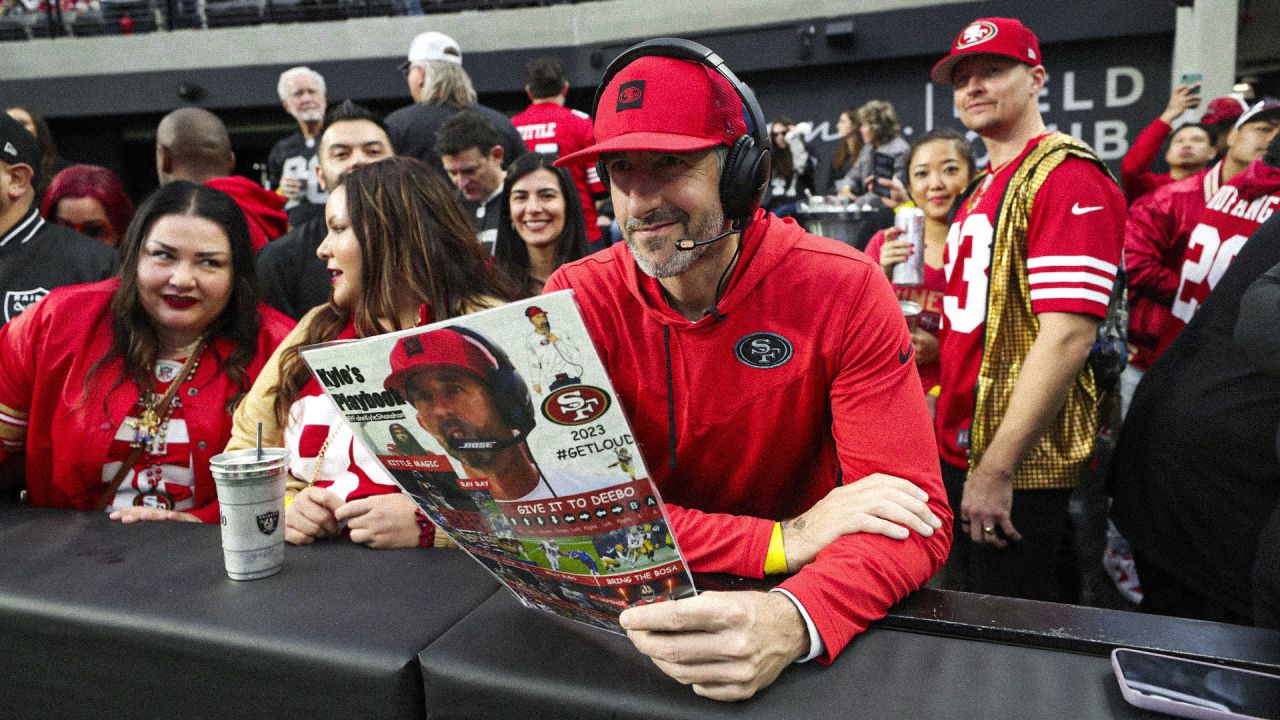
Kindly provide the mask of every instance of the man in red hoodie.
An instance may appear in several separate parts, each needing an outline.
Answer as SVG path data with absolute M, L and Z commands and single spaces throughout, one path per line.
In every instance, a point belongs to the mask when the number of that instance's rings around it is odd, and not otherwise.
M 935 573 L 948 553 L 951 523 L 928 416 L 912 356 L 912 341 L 887 278 L 865 255 L 758 209 L 769 174 L 769 138 L 756 100 L 710 50 L 665 37 L 626 51 L 606 71 L 595 105 L 596 144 L 558 160 L 558 164 L 600 161 L 626 241 L 559 269 L 547 282 L 547 291 L 571 288 L 668 509 L 672 529 L 695 572 L 724 572 L 748 577 L 794 572 L 772 592 L 706 592 L 692 598 L 628 609 L 619 619 L 634 644 L 664 671 L 705 696 L 728 701 L 750 697 L 796 660 L 831 661 L 860 631 Z M 905 526 L 860 532 L 831 522 L 861 514 L 844 502 L 881 482 L 901 482 L 895 495 L 914 508 L 893 520 Z
M 1220 162 L 1192 176 L 1160 188 L 1138 200 L 1131 206 L 1126 224 L 1124 253 L 1130 299 L 1129 338 L 1133 353 L 1121 381 L 1121 396 L 1126 408 L 1138 381 L 1189 318 L 1176 320 L 1171 311 L 1179 288 L 1189 240 L 1199 221 L 1204 207 L 1229 182 L 1241 175 L 1262 154 L 1280 126 L 1280 103 L 1264 100 L 1238 119 L 1237 126 L 1229 134 L 1227 151 Z M 1214 283 L 1221 273 L 1220 269 L 1212 277 Z M 1198 270 L 1191 268 L 1193 278 Z
M 1156 189 L 1194 174 L 1212 162 L 1215 153 L 1216 129 L 1204 124 L 1186 123 L 1174 130 L 1173 124 L 1186 110 L 1199 106 L 1199 83 L 1187 83 L 1175 87 L 1164 112 L 1139 134 L 1122 160 L 1121 179 L 1126 198 L 1130 203 Z M 1152 173 L 1152 166 L 1165 139 L 1170 140 L 1165 159 L 1169 166 L 1169 173 Z
M 1253 105 L 1238 121 L 1228 154 L 1254 158 L 1243 171 L 1226 185 L 1218 189 L 1208 201 L 1190 235 L 1180 263 L 1178 283 L 1172 299 L 1171 318 L 1164 326 L 1158 349 L 1161 353 L 1168 347 L 1190 320 L 1249 238 L 1280 206 L 1280 158 L 1263 158 L 1269 146 L 1280 132 L 1280 100 L 1270 98 Z
M 284 198 L 241 176 L 232 175 L 235 165 L 235 157 L 226 127 L 219 118 L 209 111 L 198 108 L 181 108 L 166 115 L 158 125 L 156 141 L 156 163 L 161 186 L 178 179 L 201 183 L 230 195 L 241 209 L 249 226 L 254 252 L 260 250 L 267 242 L 284 234 L 288 228 L 288 218 L 283 209 Z

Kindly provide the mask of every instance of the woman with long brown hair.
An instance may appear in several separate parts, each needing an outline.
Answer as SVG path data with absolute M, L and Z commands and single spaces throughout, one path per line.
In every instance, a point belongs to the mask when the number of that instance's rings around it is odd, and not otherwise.
M 161 187 L 141 208 L 126 233 L 120 278 L 58 288 L 0 330 L 0 465 L 24 475 L 28 503 L 38 506 L 112 511 L 112 518 L 126 521 L 161 519 L 213 522 L 220 516 L 208 458 L 220 452 L 231 432 L 230 408 L 248 389 L 270 353 L 293 325 L 290 320 L 259 304 L 252 249 L 244 216 L 229 196 L 202 185 L 181 181 Z
M 504 184 L 504 201 L 500 207 L 500 216 L 495 251 L 495 263 L 521 287 L 521 295 L 525 297 L 540 294 L 548 276 L 562 265 L 583 258 L 590 252 L 580 199 L 572 179 L 566 170 L 554 167 L 554 158 L 540 153 L 527 153 L 514 161 L 508 169 Z
M 863 145 L 860 122 L 857 108 L 850 108 L 841 113 L 837 125 L 838 142 L 833 154 L 828 176 L 828 194 L 836 194 L 839 189 L 839 182 L 851 169 L 861 152 Z
M 434 541 L 433 526 L 385 472 L 329 402 L 298 353 L 301 347 L 334 340 L 367 337 L 454 317 L 504 303 L 515 296 L 509 281 L 493 270 L 450 186 L 428 167 L 414 158 L 396 157 L 355 169 L 331 192 L 324 212 L 328 233 L 316 253 L 326 260 L 334 289 L 329 302 L 310 311 L 276 351 L 235 416 L 235 430 L 227 450 L 253 447 L 258 422 L 263 426 L 263 443 L 289 448 L 290 456 L 285 539 L 297 545 L 340 534 L 372 547 L 430 546 Z

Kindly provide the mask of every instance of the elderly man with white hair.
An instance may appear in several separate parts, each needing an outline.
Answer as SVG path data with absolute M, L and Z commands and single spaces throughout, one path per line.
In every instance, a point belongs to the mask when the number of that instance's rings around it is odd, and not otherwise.
M 324 77 L 303 65 L 285 70 L 280 76 L 277 88 L 282 107 L 297 122 L 298 130 L 278 142 L 273 148 L 268 159 L 268 179 L 270 187 L 286 198 L 285 210 L 288 215 L 290 227 L 296 227 L 322 214 L 328 193 L 318 184 L 315 168 L 317 164 L 317 145 L 326 109 L 326 87 Z

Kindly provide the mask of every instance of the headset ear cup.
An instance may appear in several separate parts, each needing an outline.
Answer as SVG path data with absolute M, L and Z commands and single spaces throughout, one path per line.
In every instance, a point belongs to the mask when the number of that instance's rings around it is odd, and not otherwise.
M 497 367 L 489 369 L 487 378 L 495 407 L 503 421 L 511 428 L 527 435 L 534 427 L 536 423 L 533 406 L 528 387 L 505 352 L 478 333 L 464 327 L 452 327 L 454 331 L 472 338 L 486 349 L 497 362 Z
M 769 174 L 769 152 L 767 147 L 758 148 L 753 137 L 744 134 L 738 138 L 730 148 L 726 156 L 720 183 L 720 193 L 722 208 L 726 219 L 748 221 L 752 218 L 762 199 Z
M 749 195 L 749 206 L 745 215 L 749 221 L 754 216 L 756 211 L 762 204 L 771 175 L 772 152 L 770 148 L 764 147 L 756 152 L 751 168 L 748 173 L 749 180 L 748 187 L 752 189 Z
M 606 191 L 610 190 L 610 182 L 605 164 L 602 160 L 597 160 L 595 167 L 597 174 L 599 180 L 604 187 Z
M 499 362 L 499 367 L 490 371 L 490 382 L 493 392 L 493 397 L 497 410 L 509 427 L 524 434 L 530 432 L 536 424 L 533 406 L 528 387 L 507 356 L 499 350 L 495 355 Z

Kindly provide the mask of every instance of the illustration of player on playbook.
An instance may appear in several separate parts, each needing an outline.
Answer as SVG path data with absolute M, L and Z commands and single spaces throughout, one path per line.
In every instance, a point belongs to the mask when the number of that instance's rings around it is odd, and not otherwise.
M 525 342 L 533 388 L 536 393 L 542 394 L 544 390 L 553 391 L 566 386 L 580 383 L 583 370 L 580 360 L 581 356 L 579 348 L 573 340 L 553 333 L 546 311 L 536 305 L 528 307 L 525 313 L 533 327 Z

